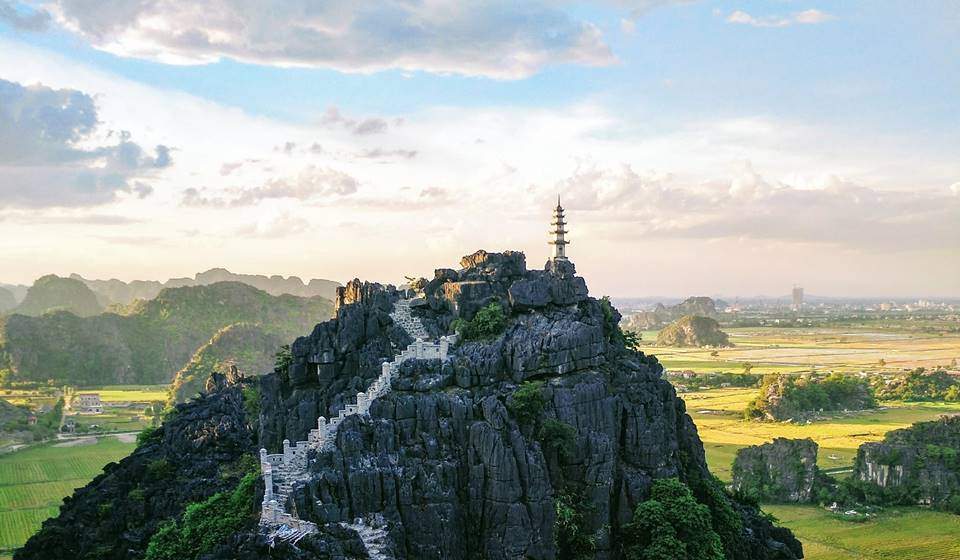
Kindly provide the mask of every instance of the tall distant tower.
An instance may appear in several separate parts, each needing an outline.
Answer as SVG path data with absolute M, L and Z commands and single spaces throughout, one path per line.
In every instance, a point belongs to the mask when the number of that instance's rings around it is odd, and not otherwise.
M 549 232 L 553 237 L 548 243 L 554 246 L 553 251 L 553 260 L 561 260 L 566 261 L 565 246 L 570 242 L 564 238 L 566 234 L 564 216 L 564 210 L 560 204 L 560 198 L 558 194 L 557 205 L 554 210 L 553 219 L 551 224 L 553 229 Z
M 794 285 L 792 292 L 792 301 L 794 310 L 799 310 L 802 308 L 804 301 L 804 291 L 802 287 Z

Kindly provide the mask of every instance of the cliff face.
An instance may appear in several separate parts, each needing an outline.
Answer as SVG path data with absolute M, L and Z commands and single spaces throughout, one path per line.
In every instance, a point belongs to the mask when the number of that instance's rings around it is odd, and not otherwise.
M 347 416 L 339 426 L 333 446 L 307 454 L 307 481 L 294 484 L 286 510 L 320 527 L 291 546 L 281 542 L 271 549 L 255 529 L 236 533 L 204 559 L 314 558 L 572 558 L 570 540 L 582 535 L 589 544 L 588 558 L 620 558 L 635 506 L 649 497 L 653 479 L 679 477 L 708 508 L 729 559 L 791 559 L 803 556 L 800 545 L 787 530 L 773 527 L 757 510 L 731 500 L 709 475 L 696 429 L 655 358 L 625 349 L 617 323 L 621 317 L 607 302 L 593 299 L 569 262 L 549 264 L 546 270 L 528 271 L 522 253 L 476 254 L 464 258 L 460 270 L 438 269 L 433 279 L 415 282 L 416 293 L 354 280 L 338 291 L 336 316 L 291 344 L 291 364 L 251 382 L 259 387 L 258 445 L 276 454 L 285 439 L 306 441 L 319 416 L 334 417 L 381 373 L 381 365 L 412 341 L 408 333 L 389 316 L 398 300 L 407 299 L 431 337 L 448 334 L 455 320 L 473 321 L 479 310 L 498 304 L 506 316 L 505 327 L 481 340 L 460 341 L 447 361 L 413 359 L 403 362 L 390 392 L 371 403 L 369 414 Z
M 943 505 L 960 495 L 960 417 L 952 416 L 935 421 L 918 423 L 908 428 L 889 432 L 882 442 L 862 444 L 858 451 L 852 478 L 865 484 L 874 486 L 889 497 L 902 502 Z

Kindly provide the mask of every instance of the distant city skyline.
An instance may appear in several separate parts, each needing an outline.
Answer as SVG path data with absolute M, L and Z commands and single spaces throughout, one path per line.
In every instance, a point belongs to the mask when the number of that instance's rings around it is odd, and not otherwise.
M 394 282 L 455 264 L 473 250 L 523 250 L 531 267 L 540 267 L 550 254 L 547 230 L 558 193 L 562 196 L 571 243 L 565 250 L 594 293 L 618 296 L 720 294 L 788 294 L 795 283 L 808 294 L 857 297 L 958 297 L 960 288 L 960 5 L 949 0 L 869 2 L 639 0 L 496 2 L 357 3 L 298 0 L 279 3 L 0 0 L 0 283 L 28 284 L 43 274 L 80 274 L 86 278 L 164 280 L 220 266 L 241 273 Z

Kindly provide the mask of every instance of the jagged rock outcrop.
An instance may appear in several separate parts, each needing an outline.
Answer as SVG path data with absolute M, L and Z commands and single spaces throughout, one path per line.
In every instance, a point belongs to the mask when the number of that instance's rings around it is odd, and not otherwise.
M 817 443 L 810 439 L 775 438 L 772 442 L 743 448 L 738 451 L 732 468 L 733 488 L 737 492 L 757 500 L 768 502 L 782 502 L 809 503 L 815 500 L 815 493 L 820 475 L 816 464 L 818 447 Z
M 938 420 L 918 423 L 908 428 L 888 432 L 882 442 L 865 443 L 859 447 L 852 478 L 876 489 L 885 497 L 897 502 L 944 505 L 960 495 L 960 416 L 944 417 Z
M 335 433 L 333 444 L 307 452 L 307 476 L 283 491 L 285 511 L 319 527 L 292 545 L 281 540 L 271 549 L 256 530 L 238 533 L 204 559 L 297 558 L 380 558 L 557 559 L 564 529 L 557 521 L 557 503 L 562 497 L 578 509 L 578 530 L 593 542 L 595 558 L 623 558 L 624 526 L 632 519 L 634 507 L 648 497 L 653 479 L 675 476 L 690 486 L 698 500 L 709 507 L 730 559 L 791 559 L 803 556 L 800 544 L 788 530 L 775 527 L 753 507 L 735 501 L 710 477 L 696 429 L 655 358 L 625 348 L 618 336 L 618 312 L 590 296 L 571 262 L 552 262 L 543 270 L 527 270 L 522 252 L 480 253 L 463 258 L 460 270 L 438 268 L 432 280 L 413 283 L 418 292 L 354 280 L 337 291 L 336 316 L 292 343 L 290 361 L 272 374 L 248 380 L 259 388 L 257 447 L 279 453 L 284 440 L 305 441 L 320 415 L 331 419 L 381 374 L 382 365 L 413 340 L 390 316 L 403 298 L 431 338 L 450 333 L 454 319 L 472 320 L 477 311 L 493 303 L 501 306 L 507 319 L 504 330 L 488 338 L 460 342 L 446 361 L 411 359 L 401 363 L 390 392 L 371 402 L 369 413 L 345 416 Z M 518 388 L 531 381 L 538 383 L 540 409 L 530 417 L 517 413 Z

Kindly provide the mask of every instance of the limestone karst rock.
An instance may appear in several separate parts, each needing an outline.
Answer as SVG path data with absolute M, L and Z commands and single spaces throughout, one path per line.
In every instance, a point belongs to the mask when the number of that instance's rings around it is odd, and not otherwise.
M 246 449 L 279 453 L 285 440 L 305 441 L 321 416 L 331 419 L 382 373 L 381 364 L 412 342 L 410 334 L 390 317 L 399 300 L 420 299 L 411 309 L 431 339 L 450 333 L 455 319 L 472 320 L 477 311 L 493 303 L 503 308 L 507 327 L 492 337 L 458 343 L 447 361 L 412 359 L 402 362 L 390 391 L 372 402 L 368 414 L 348 415 L 339 425 L 333 444 L 307 454 L 305 479 L 291 486 L 285 510 L 317 525 L 318 531 L 299 538 L 295 546 L 280 541 L 271 549 L 253 523 L 205 553 L 204 559 L 297 558 L 382 558 L 551 559 L 560 557 L 566 529 L 557 521 L 557 502 L 574 503 L 581 520 L 577 528 L 592 541 L 594 558 L 623 558 L 624 526 L 632 519 L 634 507 L 648 497 L 653 479 L 677 476 L 709 508 L 729 559 L 791 559 L 803 556 L 800 544 L 787 530 L 773 526 L 759 511 L 728 496 L 709 474 L 697 431 L 655 357 L 625 348 L 617 336 L 619 314 L 590 296 L 571 262 L 554 262 L 545 270 L 527 270 L 522 252 L 476 253 L 464 258 L 460 271 L 442 267 L 416 294 L 389 286 L 353 280 L 337 291 L 336 316 L 291 343 L 291 362 L 271 374 L 244 380 L 245 393 L 258 393 L 255 418 L 246 419 L 257 431 L 257 442 Z M 54 520 L 27 547 L 36 552 L 38 542 L 53 547 L 58 539 L 82 540 L 79 531 Z M 542 406 L 532 416 L 518 415 L 515 395 L 524 382 L 535 382 Z M 112 538 L 85 539 L 84 550 L 117 549 L 123 532 Z M 177 406 L 185 412 L 237 391 L 229 387 L 200 401 Z M 102 479 L 81 492 L 90 501 Z M 134 553 L 102 556 L 106 558 L 140 558 Z M 43 557 L 32 552 L 19 555 L 17 560 Z M 66 520 L 75 506 L 70 503 L 60 515 Z M 138 547 L 150 529 L 140 527 Z
M 687 315 L 670 324 L 658 333 L 657 344 L 664 346 L 691 347 L 726 347 L 731 345 L 727 334 L 720 330 L 718 321 L 712 318 L 693 315 Z
M 816 463 L 818 446 L 812 439 L 798 439 L 776 438 L 772 441 L 761 445 L 744 447 L 738 451 L 733 466 L 733 486 L 734 490 L 759 500 L 777 502 L 809 503 L 814 500 L 819 475 Z
M 864 443 L 859 447 L 852 477 L 897 501 L 942 506 L 960 496 L 960 422 L 960 416 L 943 416 L 939 420 L 917 423 L 910 427 L 889 432 L 882 442 Z

